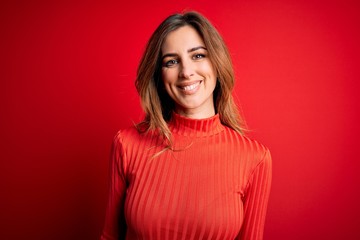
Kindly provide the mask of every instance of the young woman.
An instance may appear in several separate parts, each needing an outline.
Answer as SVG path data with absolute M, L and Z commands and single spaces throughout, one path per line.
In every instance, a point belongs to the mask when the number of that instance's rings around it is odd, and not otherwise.
M 271 158 L 268 149 L 259 143 L 244 136 L 244 124 L 235 106 L 231 93 L 234 86 L 234 75 L 228 51 L 220 35 L 207 19 L 195 11 L 172 15 L 162 22 L 150 38 L 138 69 L 136 84 L 146 116 L 143 122 L 134 127 L 119 131 L 114 140 L 111 169 L 110 190 L 105 225 L 101 239 L 262 239 L 265 217 L 271 182 Z

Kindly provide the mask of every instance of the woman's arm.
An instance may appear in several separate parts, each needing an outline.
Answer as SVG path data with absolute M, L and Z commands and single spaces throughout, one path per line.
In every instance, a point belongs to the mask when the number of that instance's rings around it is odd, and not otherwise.
M 265 154 L 262 160 L 256 167 L 251 176 L 247 186 L 246 193 L 244 201 L 244 221 L 240 232 L 237 239 L 244 240 L 259 240 L 263 239 L 263 232 L 264 228 L 265 218 L 267 207 L 271 184 L 272 171 L 272 167 L 271 156 L 269 150 L 266 150 Z
M 121 145 L 120 131 L 115 137 L 113 142 L 111 158 L 110 163 L 110 182 L 108 203 L 106 211 L 106 215 L 104 228 L 101 236 L 101 240 L 110 240 L 125 239 L 126 233 L 126 224 L 124 214 L 124 207 L 126 188 L 126 172 L 125 155 Z

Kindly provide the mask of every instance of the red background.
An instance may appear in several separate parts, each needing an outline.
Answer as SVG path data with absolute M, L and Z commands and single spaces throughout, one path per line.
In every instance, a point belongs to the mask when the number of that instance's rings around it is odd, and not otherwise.
M 169 14 L 186 9 L 194 9 L 206 15 L 220 31 L 229 47 L 237 76 L 236 95 L 251 130 L 250 136 L 259 140 L 270 148 L 273 156 L 273 184 L 265 231 L 265 239 L 359 239 L 360 196 L 359 191 L 360 176 L 359 139 L 359 81 L 360 5 L 355 1 L 222 1 L 216 5 L 204 0 L 192 1 L 162 1 L 143 3 L 137 1 L 115 2 L 50 2 L 20 1 L 2 2 L 0 8 L 1 43 L 0 90 L 1 121 L 0 178 L 0 239 L 98 239 L 102 227 L 107 194 L 107 173 L 111 141 L 117 130 L 140 120 L 142 115 L 134 85 L 135 71 L 146 42 L 154 29 Z

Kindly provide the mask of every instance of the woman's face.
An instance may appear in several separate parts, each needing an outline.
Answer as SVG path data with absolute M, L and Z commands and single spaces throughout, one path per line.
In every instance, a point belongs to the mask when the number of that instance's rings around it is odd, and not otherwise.
M 175 111 L 180 114 L 192 118 L 204 118 L 213 116 L 215 112 L 213 100 L 213 94 L 216 84 L 216 75 L 204 43 L 201 37 L 193 27 L 189 26 L 185 26 L 169 33 L 162 46 L 162 79 L 166 90 L 170 97 L 175 101 L 176 107 Z

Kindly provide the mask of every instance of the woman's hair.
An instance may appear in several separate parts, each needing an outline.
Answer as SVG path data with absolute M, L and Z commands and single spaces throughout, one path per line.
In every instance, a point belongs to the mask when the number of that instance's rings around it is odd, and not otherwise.
M 234 85 L 235 77 L 229 52 L 222 38 L 218 32 L 205 17 L 196 12 L 187 12 L 183 14 L 174 14 L 165 19 L 158 27 L 152 35 L 148 42 L 137 71 L 136 87 L 141 99 L 141 103 L 146 115 L 144 121 L 138 124 L 137 127 L 140 132 L 145 132 L 149 130 L 157 130 L 162 137 L 168 142 L 168 146 L 172 146 L 171 137 L 171 133 L 167 124 L 171 118 L 175 106 L 174 102 L 167 93 L 164 88 L 161 73 L 162 64 L 161 59 L 162 54 L 161 48 L 168 34 L 173 31 L 185 26 L 190 26 L 194 28 L 202 38 L 207 49 L 209 58 L 216 72 L 217 78 L 217 84 L 213 94 L 214 98 L 215 111 L 219 114 L 220 119 L 223 124 L 242 134 L 246 128 L 245 123 L 239 113 L 232 96 L 232 92 Z

